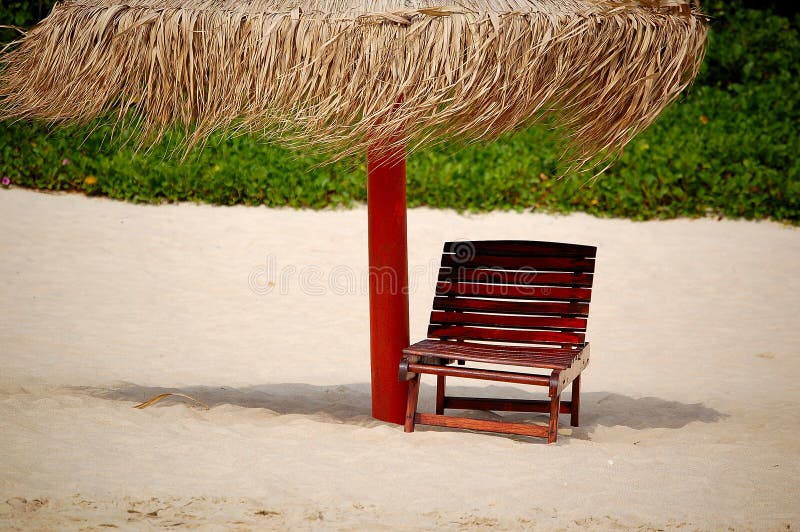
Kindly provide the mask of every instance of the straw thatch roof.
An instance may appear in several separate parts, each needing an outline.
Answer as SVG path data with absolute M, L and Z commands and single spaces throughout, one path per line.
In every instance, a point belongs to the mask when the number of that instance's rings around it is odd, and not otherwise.
M 580 162 L 603 150 L 612 155 L 648 124 L 694 79 L 703 55 L 707 20 L 685 0 L 329 0 L 77 0 L 61 4 L 0 58 L 0 116 L 6 118 L 39 118 L 58 121 L 83 121 L 112 113 L 118 119 L 135 116 L 146 139 L 153 140 L 176 123 L 187 127 L 190 145 L 219 129 L 262 133 L 271 138 L 312 141 L 338 155 L 353 153 L 377 138 L 408 137 L 411 148 L 445 138 L 486 139 L 547 117 L 568 136 Z

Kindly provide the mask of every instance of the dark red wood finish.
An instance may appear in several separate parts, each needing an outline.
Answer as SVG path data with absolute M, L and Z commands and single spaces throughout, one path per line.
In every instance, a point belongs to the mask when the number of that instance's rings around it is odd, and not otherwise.
M 416 423 L 545 437 L 551 443 L 557 441 L 558 413 L 570 413 L 572 426 L 578 426 L 580 402 L 580 374 L 589 362 L 589 347 L 586 341 L 586 327 L 595 268 L 596 247 L 562 243 L 523 241 L 467 241 L 445 243 L 427 338 L 403 350 L 402 373 L 410 383 L 406 417 L 406 431 L 412 432 Z M 479 398 L 447 397 L 445 390 L 447 376 L 529 384 L 548 387 L 548 400 L 510 400 Z M 444 415 L 445 409 L 514 411 L 550 413 L 548 426 L 480 420 Z M 420 377 L 423 373 L 437 375 L 436 415 L 416 413 Z M 545 369 L 551 372 L 547 375 L 513 372 L 506 369 L 480 369 L 449 365 L 454 361 Z M 561 391 L 572 384 L 572 401 L 561 401 Z
M 456 268 L 441 269 L 438 277 L 438 281 L 471 282 L 477 283 L 486 282 L 498 285 L 509 284 L 521 285 L 568 286 L 592 286 L 593 274 L 583 274 L 551 272 L 511 271 L 497 269 L 479 269 L 462 267 Z

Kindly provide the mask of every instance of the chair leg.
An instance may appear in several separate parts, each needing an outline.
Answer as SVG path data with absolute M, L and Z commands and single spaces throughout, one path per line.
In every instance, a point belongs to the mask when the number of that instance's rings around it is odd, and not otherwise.
M 558 418 L 560 407 L 560 395 L 555 395 L 551 400 L 550 416 L 548 432 L 548 444 L 556 442 L 558 430 Z
M 405 417 L 404 431 L 408 433 L 414 432 L 415 422 L 419 391 L 420 383 L 420 376 L 418 373 L 409 383 L 407 399 L 406 418 Z
M 446 375 L 438 375 L 437 378 L 437 385 L 436 408 L 436 415 L 443 415 L 444 413 L 445 385 Z
M 574 380 L 572 384 L 571 414 L 571 426 L 575 427 L 579 427 L 580 401 L 580 389 L 581 377 L 579 374 Z

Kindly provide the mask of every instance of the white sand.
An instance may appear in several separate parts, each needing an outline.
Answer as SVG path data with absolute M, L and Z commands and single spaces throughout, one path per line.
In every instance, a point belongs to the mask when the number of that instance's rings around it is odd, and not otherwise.
M 540 440 L 421 428 L 413 435 L 370 418 L 367 296 L 362 280 L 366 262 L 366 210 L 315 212 L 185 205 L 141 206 L 79 196 L 0 189 L 0 529 L 147 527 L 370 529 L 393 528 L 648 528 L 785 530 L 800 527 L 800 231 L 777 224 L 706 220 L 636 223 L 587 217 L 505 213 L 471 216 L 419 208 L 409 212 L 412 339 L 423 336 L 430 307 L 435 269 L 442 241 L 463 238 L 541 239 L 599 245 L 598 264 L 589 334 L 593 359 L 584 376 L 583 425 L 549 447 Z M 143 411 L 131 406 L 166 389 L 188 394 L 212 406 L 208 411 L 174 397 Z M 499 384 L 490 389 L 521 398 L 522 388 Z M 427 380 L 421 406 L 430 410 L 433 390 Z M 464 393 L 478 393 L 480 383 L 457 383 Z M 275 284 L 268 295 L 253 290 L 271 279 Z M 351 290 L 333 289 L 350 275 L 354 280 Z

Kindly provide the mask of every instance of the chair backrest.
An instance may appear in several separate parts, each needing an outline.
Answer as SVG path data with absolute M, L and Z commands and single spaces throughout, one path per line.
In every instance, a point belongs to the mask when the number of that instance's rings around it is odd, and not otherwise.
M 596 247 L 561 243 L 528 241 L 462 241 L 445 243 L 427 338 L 446 340 L 470 340 L 561 347 L 578 347 L 584 344 L 596 255 Z

